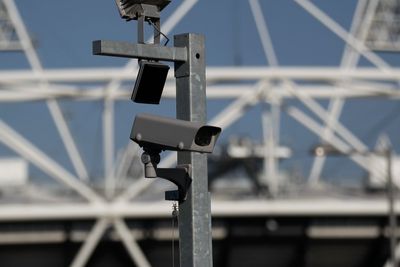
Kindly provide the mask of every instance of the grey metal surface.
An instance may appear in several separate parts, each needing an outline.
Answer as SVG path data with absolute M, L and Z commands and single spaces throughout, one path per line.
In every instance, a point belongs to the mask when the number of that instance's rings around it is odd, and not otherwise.
M 208 190 L 207 167 L 207 155 L 193 152 L 178 152 L 178 164 L 191 164 L 192 168 L 192 185 L 188 193 L 187 200 L 179 205 L 180 260 L 181 267 L 212 267 L 211 219 L 210 202 L 210 196 Z M 186 47 L 187 51 L 188 59 L 185 63 L 175 63 L 177 119 L 206 123 L 206 87 L 204 37 L 196 34 L 181 34 L 174 37 L 174 45 L 180 47 Z
M 134 58 L 151 60 L 174 61 L 187 61 L 187 53 L 186 49 L 178 47 L 167 47 L 158 45 L 150 44 L 134 44 L 126 42 L 121 42 L 101 40 L 93 41 L 93 54 L 96 55 L 112 56 L 119 57 Z
M 398 261 L 396 258 L 396 248 L 397 240 L 396 236 L 397 222 L 394 204 L 395 194 L 395 187 L 393 182 L 392 169 L 392 153 L 391 148 L 386 148 L 384 154 L 386 158 L 387 176 L 388 203 L 389 209 L 389 219 L 388 217 L 390 232 L 389 236 L 390 248 L 390 260 L 392 267 L 397 266 Z
M 138 18 L 137 31 L 137 41 L 139 44 L 143 44 L 145 43 L 144 30 L 145 18 L 146 17 L 142 16 Z

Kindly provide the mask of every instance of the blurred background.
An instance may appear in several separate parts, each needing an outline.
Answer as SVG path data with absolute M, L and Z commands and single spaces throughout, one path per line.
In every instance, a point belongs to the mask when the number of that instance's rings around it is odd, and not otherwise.
M 208 158 L 209 186 L 212 195 L 214 267 L 259 266 L 284 267 L 319 266 L 397 266 L 400 256 L 399 231 L 396 220 L 399 211 L 400 161 L 396 151 L 400 148 L 400 107 L 399 103 L 400 57 L 400 0 L 280 0 L 222 0 L 218 1 L 174 0 L 162 12 L 161 30 L 171 40 L 167 45 L 171 47 L 174 34 L 190 32 L 205 34 L 206 40 L 208 123 L 224 128 L 217 146 Z M 136 61 L 122 58 L 92 56 L 92 40 L 136 41 L 136 22 L 126 22 L 120 18 L 114 1 L 0 0 L 0 266 L 178 266 L 178 240 L 176 222 L 172 216 L 172 203 L 164 201 L 164 191 L 174 187 L 159 179 L 144 179 L 140 157 L 142 150 L 128 139 L 134 116 L 141 112 L 175 117 L 175 82 L 171 68 L 160 105 L 133 104 L 130 97 L 138 70 Z M 162 152 L 160 167 L 171 167 L 176 165 L 176 153 Z M 146 33 L 150 41 L 152 30 L 149 26 Z

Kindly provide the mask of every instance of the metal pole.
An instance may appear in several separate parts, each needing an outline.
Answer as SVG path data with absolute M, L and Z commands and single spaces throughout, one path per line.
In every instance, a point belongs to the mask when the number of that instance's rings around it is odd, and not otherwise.
M 191 176 L 193 180 L 186 201 L 179 204 L 179 225 L 180 247 L 180 267 L 212 267 L 212 261 L 211 218 L 210 196 L 208 189 L 207 164 L 207 157 L 205 154 L 185 152 L 178 152 L 178 164 L 191 164 L 192 168 Z M 206 122 L 206 87 L 204 37 L 196 34 L 181 34 L 174 37 L 174 43 L 176 47 L 186 47 L 188 52 L 188 60 L 183 63 L 175 63 L 176 91 L 176 98 L 177 118 L 190 121 Z
M 397 262 L 395 254 L 396 244 L 396 229 L 397 227 L 396 216 L 394 208 L 394 198 L 395 194 L 394 190 L 395 190 L 393 182 L 392 172 L 392 168 L 391 149 L 389 147 L 385 152 L 385 153 L 387 161 L 387 165 L 388 187 L 388 193 L 389 215 L 389 225 L 390 229 L 389 233 L 390 243 L 390 258 L 391 266 L 393 267 L 397 267 Z

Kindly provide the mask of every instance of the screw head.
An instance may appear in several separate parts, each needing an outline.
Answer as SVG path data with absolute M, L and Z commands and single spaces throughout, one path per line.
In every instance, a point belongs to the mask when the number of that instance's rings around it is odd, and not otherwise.
M 178 147 L 178 148 L 182 150 L 184 147 L 184 143 L 183 142 L 179 142 Z
M 141 160 L 143 164 L 146 164 L 151 162 L 151 156 L 147 153 L 143 153 L 141 156 Z

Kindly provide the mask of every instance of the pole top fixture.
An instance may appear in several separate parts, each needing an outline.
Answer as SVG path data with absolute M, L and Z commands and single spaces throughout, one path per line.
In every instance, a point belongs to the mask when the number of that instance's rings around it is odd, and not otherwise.
M 155 19 L 160 17 L 160 13 L 172 0 L 115 0 L 120 13 L 121 18 L 125 19 L 127 21 L 133 20 L 137 20 L 141 17 L 147 17 L 145 18 Z

